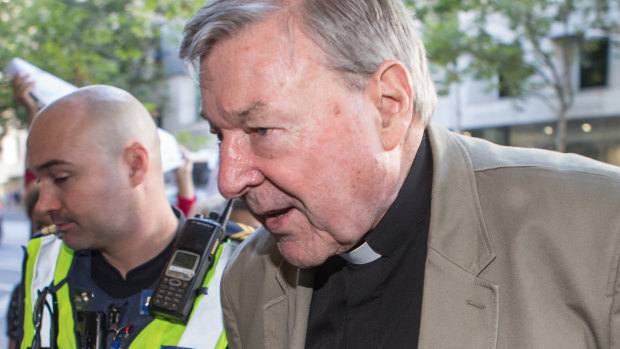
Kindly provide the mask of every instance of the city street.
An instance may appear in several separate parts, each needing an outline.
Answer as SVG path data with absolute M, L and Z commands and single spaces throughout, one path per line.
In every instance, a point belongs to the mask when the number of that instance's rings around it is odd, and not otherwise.
M 3 211 L 2 232 L 3 232 L 0 244 L 0 348 L 7 348 L 8 344 L 8 340 L 6 336 L 6 319 L 7 309 L 11 293 L 16 283 L 18 283 L 21 277 L 21 269 L 23 252 L 21 247 L 27 243 L 29 232 L 29 223 L 27 217 L 23 212 L 21 207 L 8 207 L 4 206 Z

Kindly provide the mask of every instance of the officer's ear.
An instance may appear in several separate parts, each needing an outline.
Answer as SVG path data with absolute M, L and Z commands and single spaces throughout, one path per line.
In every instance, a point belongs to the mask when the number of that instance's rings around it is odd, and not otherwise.
M 135 142 L 130 145 L 124 149 L 123 154 L 123 158 L 125 162 L 128 166 L 129 172 L 129 178 L 131 185 L 135 187 L 140 184 L 145 180 L 148 169 L 149 163 L 149 156 L 148 152 L 143 145 L 137 142 Z
M 369 86 L 373 91 L 371 91 L 376 107 L 379 113 L 380 119 L 379 136 L 384 150 L 389 151 L 393 149 L 403 142 L 408 129 L 412 122 L 413 116 L 413 100 L 410 75 L 404 65 L 399 60 L 389 60 L 382 63 L 372 77 Z

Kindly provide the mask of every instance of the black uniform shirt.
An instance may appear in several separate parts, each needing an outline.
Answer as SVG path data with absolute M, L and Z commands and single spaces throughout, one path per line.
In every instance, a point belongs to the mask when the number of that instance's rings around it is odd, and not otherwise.
M 146 302 L 165 267 L 173 251 L 174 238 L 164 250 L 152 259 L 128 272 L 125 278 L 111 265 L 107 262 L 100 252 L 89 250 L 77 251 L 71 271 L 68 277 L 68 281 L 74 306 L 78 311 L 97 312 L 103 313 L 109 333 L 105 336 L 107 348 L 111 348 L 115 338 L 115 329 L 131 328 L 127 335 L 122 341 L 121 348 L 126 348 L 145 327 L 154 319 L 146 310 Z M 184 215 L 174 206 L 173 211 L 179 220 L 175 236 L 179 233 L 185 221 Z M 113 321 L 113 313 L 117 314 L 117 320 Z
M 124 298 L 140 292 L 145 289 L 151 288 L 158 279 L 165 267 L 171 256 L 175 238 L 168 245 L 165 249 L 152 259 L 145 263 L 127 272 L 126 278 L 123 278 L 119 271 L 105 260 L 102 254 L 98 251 L 89 251 L 91 255 L 91 261 L 92 279 L 96 285 L 113 298 Z M 175 236 L 178 234 L 185 222 L 185 218 L 181 212 L 175 207 L 171 207 L 178 219 L 177 229 Z
M 416 348 L 419 335 L 425 260 L 429 222 L 432 179 L 432 156 L 428 138 L 425 134 L 411 169 L 395 201 L 377 226 L 365 235 L 365 240 L 372 249 L 382 256 L 367 264 L 352 264 L 337 256 L 332 257 L 316 269 L 314 286 L 306 339 L 306 348 Z

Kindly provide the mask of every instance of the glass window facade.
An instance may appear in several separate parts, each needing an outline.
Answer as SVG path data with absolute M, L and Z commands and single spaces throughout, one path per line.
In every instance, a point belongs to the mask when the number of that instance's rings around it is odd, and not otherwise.
M 620 117 L 601 118 L 570 120 L 567 126 L 567 152 L 580 154 L 598 160 L 620 166 Z M 472 136 L 487 139 L 495 143 L 506 145 L 535 148 L 554 149 L 556 123 L 540 123 L 538 124 L 518 125 L 470 130 L 465 131 Z

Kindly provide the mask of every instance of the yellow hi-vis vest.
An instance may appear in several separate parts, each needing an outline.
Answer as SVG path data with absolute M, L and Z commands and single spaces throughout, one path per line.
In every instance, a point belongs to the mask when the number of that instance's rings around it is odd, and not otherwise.
M 222 349 L 227 347 L 227 340 L 224 333 L 222 312 L 220 304 L 220 283 L 223 270 L 237 245 L 235 242 L 227 242 L 218 247 L 213 267 L 208 272 L 201 286 L 210 288 L 208 294 L 200 294 L 196 299 L 187 325 L 171 322 L 157 317 L 147 325 L 130 344 L 130 349 L 147 348 L 159 348 L 163 346 L 176 346 L 184 348 L 207 349 Z M 60 285 L 68 275 L 74 256 L 74 251 L 68 247 L 56 236 L 49 235 L 33 239 L 28 243 L 24 275 L 24 308 L 23 337 L 20 348 L 25 349 L 30 347 L 35 334 L 33 319 L 34 309 L 39 292 L 48 286 Z M 58 347 L 62 349 L 77 349 L 77 339 L 74 331 L 75 321 L 68 285 L 65 281 L 56 293 L 58 305 Z M 48 347 L 50 343 L 50 327 L 51 321 L 49 313 L 44 311 L 41 333 L 42 347 Z

